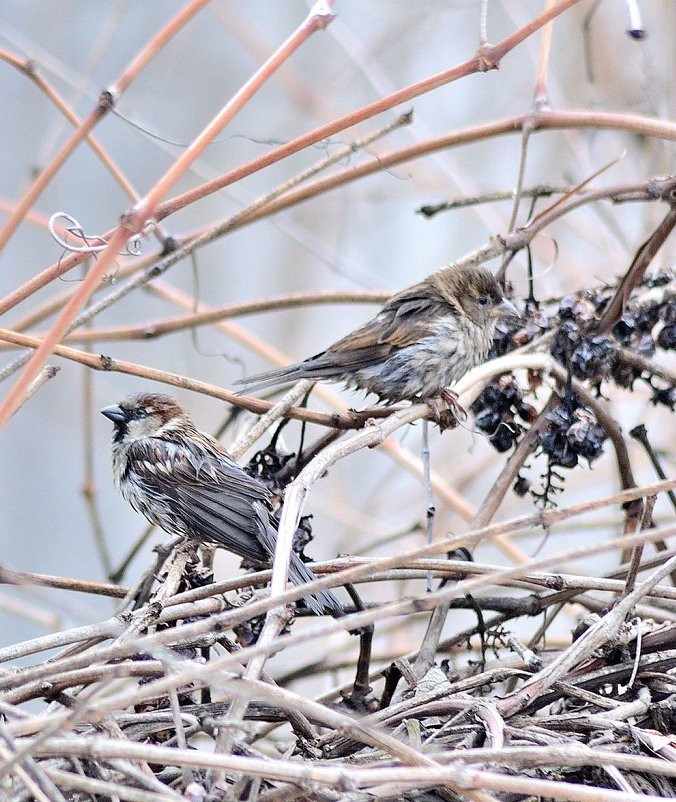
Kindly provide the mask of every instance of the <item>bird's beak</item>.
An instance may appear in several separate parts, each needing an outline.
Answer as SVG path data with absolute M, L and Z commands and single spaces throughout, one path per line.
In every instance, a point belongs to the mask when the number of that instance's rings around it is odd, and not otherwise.
M 521 315 L 517 309 L 512 302 L 507 299 L 503 298 L 502 302 L 498 306 L 496 309 L 501 317 L 509 318 L 510 317 L 521 318 Z
M 118 425 L 123 423 L 127 420 L 127 416 L 124 410 L 118 405 L 116 404 L 105 407 L 100 410 L 101 414 L 110 419 L 114 424 Z

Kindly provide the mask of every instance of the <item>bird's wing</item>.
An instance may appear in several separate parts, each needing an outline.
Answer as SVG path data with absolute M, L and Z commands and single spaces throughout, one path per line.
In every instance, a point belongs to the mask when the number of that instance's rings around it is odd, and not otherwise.
M 387 357 L 392 352 L 410 345 L 431 333 L 431 322 L 440 317 L 451 313 L 454 309 L 447 303 L 443 303 L 430 295 L 422 283 L 401 292 L 390 299 L 376 317 L 360 328 L 338 341 L 330 350 L 339 353 L 350 351 L 359 352 L 367 349 L 371 351 L 372 362 L 378 362 Z
M 146 438 L 129 445 L 129 469 L 159 504 L 165 503 L 170 517 L 182 521 L 189 534 L 218 543 L 235 554 L 255 560 L 266 561 L 270 554 L 260 540 L 260 531 L 270 525 L 264 518 L 270 493 L 257 480 L 249 476 L 230 458 L 207 442 L 208 448 L 197 447 L 193 444 L 182 442 L 177 443 L 159 438 Z

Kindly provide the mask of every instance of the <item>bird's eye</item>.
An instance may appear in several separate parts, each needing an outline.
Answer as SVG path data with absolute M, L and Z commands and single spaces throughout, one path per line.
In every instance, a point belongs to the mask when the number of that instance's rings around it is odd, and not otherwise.
M 149 410 L 148 409 L 143 407 L 139 407 L 136 411 L 136 417 L 139 418 L 145 417 L 149 414 Z
M 477 298 L 477 303 L 482 306 L 485 306 L 489 304 L 489 298 L 485 296 L 481 296 Z

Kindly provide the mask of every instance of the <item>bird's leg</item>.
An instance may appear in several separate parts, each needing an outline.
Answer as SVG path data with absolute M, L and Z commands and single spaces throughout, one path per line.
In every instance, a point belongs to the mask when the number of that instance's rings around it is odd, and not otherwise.
M 441 431 L 455 427 L 460 422 L 466 420 L 466 413 L 459 403 L 456 394 L 449 390 L 443 390 L 439 397 L 429 398 L 423 398 L 419 400 L 426 404 L 430 410 L 432 418 L 437 424 Z

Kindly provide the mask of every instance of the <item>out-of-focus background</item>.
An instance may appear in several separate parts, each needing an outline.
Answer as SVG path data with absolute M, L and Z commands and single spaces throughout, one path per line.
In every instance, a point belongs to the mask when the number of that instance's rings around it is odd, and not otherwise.
M 420 205 L 514 189 L 520 165 L 521 137 L 516 132 L 442 150 L 351 183 L 220 238 L 171 269 L 161 281 L 211 307 L 305 290 L 399 290 L 508 230 L 512 201 L 476 204 L 427 219 L 416 212 Z M 146 526 L 113 489 L 109 465 L 110 423 L 96 411 L 131 392 L 162 387 L 117 373 L 92 373 L 74 363 L 54 358 L 61 371 L 20 410 L 0 435 L 0 565 L 24 571 L 106 580 L 94 532 L 94 508 L 114 567 Z M 217 176 L 317 126 L 473 56 L 479 43 L 480 3 L 476 0 L 337 0 L 333 24 L 311 37 L 213 143 L 171 194 Z M 210 119 L 308 12 L 309 4 L 293 0 L 213 0 L 145 68 L 94 133 L 140 194 L 147 191 Z M 555 21 L 547 81 L 547 102 L 553 107 L 673 119 L 676 5 L 670 0 L 641 3 L 646 39 L 629 38 L 625 2 L 605 0 L 599 4 L 583 2 Z M 497 71 L 473 75 L 417 98 L 199 201 L 162 222 L 162 233 L 181 236 L 210 227 L 312 164 L 413 109 L 413 122 L 341 162 L 342 168 L 424 140 L 531 111 L 541 39 L 535 35 L 507 55 Z M 2 0 L 0 48 L 33 63 L 82 118 L 151 36 L 184 5 L 173 0 L 133 2 Z M 421 481 L 380 450 L 359 453 L 335 466 L 310 496 L 315 540 L 307 551 L 318 560 L 346 553 L 385 554 L 424 542 L 425 499 Z M 536 294 L 546 298 L 615 280 L 665 213 L 661 204 L 584 205 L 536 239 L 532 249 Z M 48 186 L 0 256 L 0 297 L 63 256 L 46 229 L 45 221 L 56 212 L 68 213 L 92 236 L 112 228 L 131 203 L 92 151 L 82 144 Z M 530 138 L 523 185 L 573 186 L 615 161 L 592 186 L 638 182 L 673 171 L 675 143 L 627 131 L 582 129 L 539 131 Z M 73 130 L 30 78 L 4 60 L 0 67 L 0 200 L 3 218 Z M 146 341 L 92 343 L 92 351 L 230 387 L 239 378 L 266 368 L 269 363 L 213 326 Z M 0 587 L 0 641 L 4 644 L 109 616 L 113 602 L 52 589 Z M 240 318 L 235 323 L 296 359 L 313 354 L 374 314 L 376 306 L 354 304 L 308 307 Z M 469 428 L 431 436 L 431 467 L 471 504 L 478 506 L 506 459 Z M 625 430 L 644 421 L 663 451 L 674 443 L 667 410 L 647 405 L 648 390 L 638 388 L 634 393 L 614 391 L 610 409 Z M 185 310 L 142 289 L 95 318 L 94 327 L 143 324 L 182 314 Z M 609 446 L 591 471 L 582 466 L 568 474 L 563 499 L 566 505 L 616 491 L 619 481 Z M 573 538 L 588 542 L 616 532 L 616 517 L 604 512 L 588 524 L 518 542 L 527 554 L 556 552 Z M 497 0 L 488 4 L 487 39 L 496 43 L 524 24 L 545 4 Z M 45 302 L 73 290 L 82 273 L 78 268 L 3 316 L 8 329 Z M 230 411 L 223 403 L 201 395 L 178 392 L 202 429 L 216 431 Z M 441 501 L 437 501 L 437 535 L 467 525 Z M 639 483 L 651 482 L 655 475 L 637 443 L 628 443 Z M 527 293 L 525 251 L 509 269 L 517 300 Z M 532 499 L 509 496 L 498 516 L 504 519 L 531 511 Z M 155 532 L 123 580 L 129 583 L 150 564 L 149 548 L 163 538 Z M 397 435 L 415 460 L 421 447 L 419 424 Z M 283 435 L 289 451 L 298 447 L 299 427 L 291 424 Z M 335 388 L 347 406 L 364 407 L 364 397 Z M 674 241 L 662 249 L 654 266 L 673 264 Z M 505 562 L 505 555 L 487 545 L 479 554 L 483 561 Z M 219 575 L 236 570 L 238 561 L 219 554 Z M 252 419 L 246 415 L 226 432 L 226 443 Z M 669 507 L 661 500 L 655 512 L 658 523 L 670 517 Z M 2 350 L 0 370 L 22 352 Z M 517 225 L 527 222 L 529 199 L 521 203 Z M 44 333 L 52 316 L 28 329 Z M 3 398 L 16 378 L 15 374 L 0 386 Z M 144 242 L 144 254 L 157 247 L 152 235 Z M 86 503 L 84 487 L 94 492 L 94 507 Z M 535 481 L 542 467 L 533 460 L 531 474 Z M 376 598 L 381 588 L 368 588 L 365 595 Z M 113 274 L 101 295 L 115 287 Z M 120 255 L 117 270 L 132 260 Z M 327 408 L 315 395 L 310 403 Z

